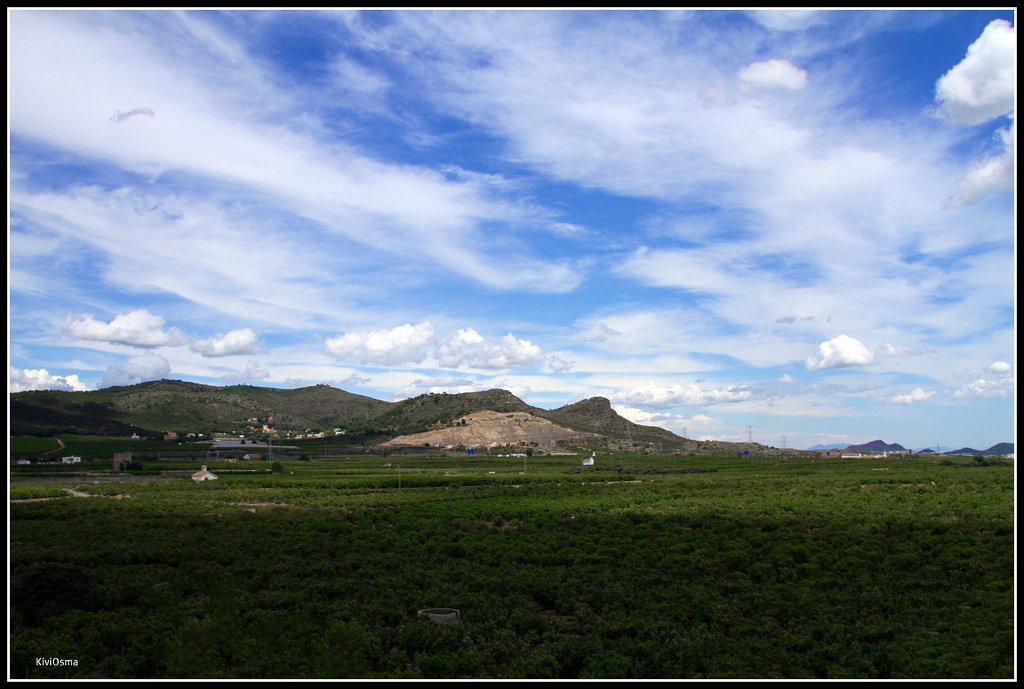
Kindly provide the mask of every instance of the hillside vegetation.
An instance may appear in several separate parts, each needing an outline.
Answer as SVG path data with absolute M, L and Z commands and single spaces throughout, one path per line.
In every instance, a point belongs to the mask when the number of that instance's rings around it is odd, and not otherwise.
M 288 390 L 244 385 L 221 387 L 171 380 L 161 380 L 123 387 L 114 387 L 88 392 L 37 391 L 11 394 L 11 436 L 52 436 L 64 433 L 124 437 L 133 434 L 155 437 L 167 430 L 208 436 L 214 432 L 246 432 L 266 426 L 282 431 L 345 429 L 348 442 L 376 443 L 398 436 L 410 436 L 448 428 L 461 418 L 483 411 L 532 414 L 580 435 L 595 434 L 603 438 L 597 442 L 618 449 L 709 455 L 735 454 L 747 450 L 765 455 L 780 452 L 757 444 L 702 442 L 682 438 L 664 429 L 632 423 L 615 412 L 607 398 L 595 397 L 551 410 L 533 407 L 504 389 L 458 394 L 426 394 L 394 403 L 383 401 L 323 385 Z M 503 442 L 521 442 L 519 437 Z

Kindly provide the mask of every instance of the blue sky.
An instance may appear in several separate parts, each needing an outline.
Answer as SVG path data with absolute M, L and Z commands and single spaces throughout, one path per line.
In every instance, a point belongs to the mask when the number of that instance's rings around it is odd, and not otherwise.
M 9 389 L 93 389 L 163 378 L 287 387 L 324 383 L 391 401 L 427 392 L 504 388 L 546 409 L 601 394 L 626 417 L 701 439 L 744 440 L 794 447 L 884 439 L 913 447 L 991 446 L 1015 435 L 1015 16 L 1012 11 L 712 12 L 9 12 L 10 223 L 9 228 Z

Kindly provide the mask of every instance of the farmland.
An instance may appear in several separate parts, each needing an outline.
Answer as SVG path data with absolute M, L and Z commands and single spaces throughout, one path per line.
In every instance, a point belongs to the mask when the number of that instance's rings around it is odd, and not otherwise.
M 74 488 L 98 497 L 11 502 L 11 677 L 212 678 L 304 677 L 441 678 L 455 677 L 834 678 L 1013 677 L 1014 548 L 1013 465 L 943 464 L 923 459 L 807 460 L 619 455 L 582 470 L 578 458 L 342 458 L 282 461 L 284 471 L 271 474 L 269 461 L 210 466 L 220 480 L 197 485 L 187 478 L 199 460 L 148 462 L 141 476 L 103 475 L 98 462 L 64 474 L 46 467 L 12 467 L 12 498 L 51 497 L 55 487 Z M 418 609 L 458 608 L 462 623 L 443 627 L 416 615 Z M 75 659 L 75 665 L 38 666 L 39 658 Z

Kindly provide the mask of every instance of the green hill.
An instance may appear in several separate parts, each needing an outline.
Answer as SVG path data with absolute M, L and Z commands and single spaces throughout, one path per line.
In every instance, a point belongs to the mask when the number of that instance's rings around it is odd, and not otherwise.
M 254 423 L 289 429 L 328 428 L 344 426 L 374 418 L 390 407 L 390 403 L 323 385 L 290 390 L 241 385 L 222 387 L 172 380 L 161 380 L 123 387 L 114 387 L 85 392 L 37 391 L 11 394 L 11 435 L 53 435 L 59 433 L 107 435 L 152 435 L 168 430 L 202 433 L 243 431 Z
M 157 436 L 167 430 L 183 433 L 246 432 L 266 425 L 284 431 L 346 429 L 355 442 L 369 442 L 445 428 L 464 415 L 486 410 L 505 413 L 527 412 L 574 431 L 605 436 L 613 449 L 637 451 L 678 452 L 697 455 L 731 455 L 747 450 L 757 454 L 782 452 L 755 444 L 698 441 L 682 438 L 662 428 L 635 424 L 614 412 L 608 399 L 598 396 L 548 411 L 527 404 L 505 389 L 456 394 L 427 394 L 393 403 L 355 394 L 326 385 L 287 389 L 239 385 L 223 387 L 173 380 L 162 380 L 85 392 L 39 391 L 10 394 L 10 435 L 15 436 L 51 436 L 59 434 L 122 436 Z

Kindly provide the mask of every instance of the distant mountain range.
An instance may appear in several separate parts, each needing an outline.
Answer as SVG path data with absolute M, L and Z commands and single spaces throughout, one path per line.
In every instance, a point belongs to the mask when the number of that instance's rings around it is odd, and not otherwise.
M 817 445 L 806 450 L 811 451 L 838 450 L 847 450 L 853 452 L 878 453 L 886 452 L 895 453 L 912 451 L 898 444 L 885 442 L 879 439 L 867 443 L 843 446 L 837 445 Z M 960 455 L 975 455 L 980 454 L 988 456 L 1002 456 L 1014 453 L 1014 443 L 1001 442 L 985 450 L 979 450 L 968 447 L 951 450 L 943 450 L 941 454 Z M 936 449 L 927 448 L 913 451 L 922 454 L 936 453 Z

